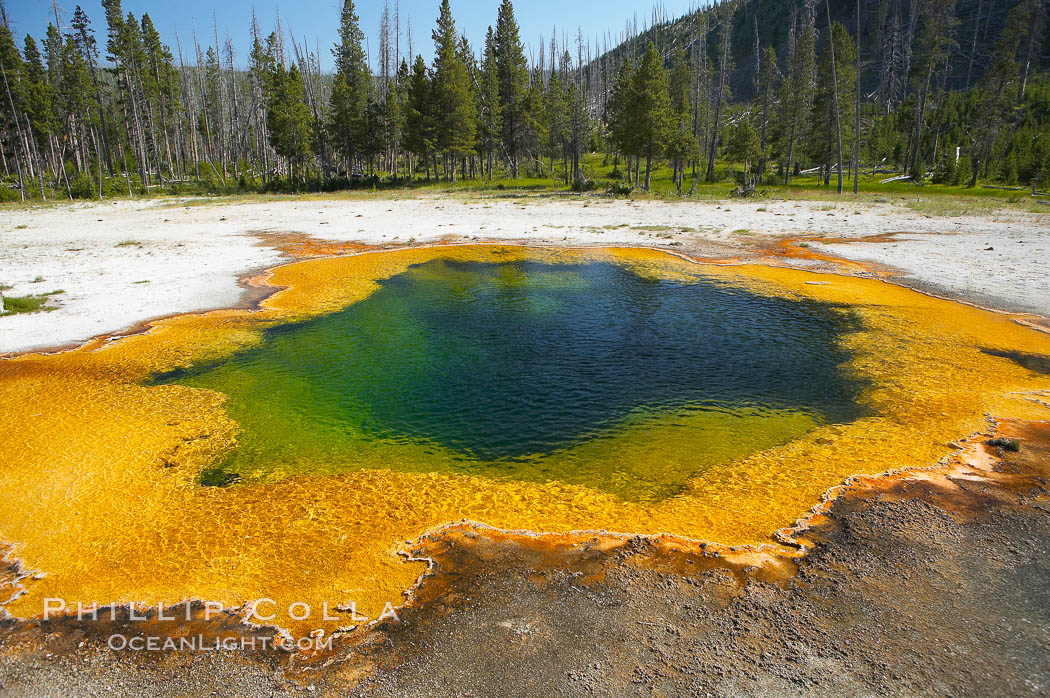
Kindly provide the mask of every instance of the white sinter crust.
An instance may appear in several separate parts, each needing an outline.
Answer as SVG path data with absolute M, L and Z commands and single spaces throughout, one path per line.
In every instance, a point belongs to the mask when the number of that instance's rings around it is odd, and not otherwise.
M 0 283 L 14 287 L 5 293 L 17 296 L 63 290 L 54 300 L 56 311 L 0 317 L 0 353 L 68 345 L 117 331 L 160 316 L 236 305 L 244 293 L 237 278 L 280 262 L 282 254 L 254 233 L 301 233 L 322 239 L 376 244 L 436 241 L 449 235 L 464 240 L 507 240 L 564 245 L 647 245 L 677 250 L 730 254 L 751 252 L 755 242 L 773 236 L 819 235 L 858 237 L 903 232 L 899 239 L 884 243 L 836 244 L 825 248 L 832 254 L 875 261 L 901 269 L 919 282 L 955 295 L 1001 307 L 1050 314 L 1050 276 L 1044 262 L 1050 258 L 1050 227 L 1045 216 L 1015 212 L 947 218 L 931 217 L 891 204 L 774 201 L 672 202 L 590 198 L 463 198 L 410 196 L 402 199 L 264 200 L 248 202 L 218 199 L 206 205 L 168 199 L 0 208 Z

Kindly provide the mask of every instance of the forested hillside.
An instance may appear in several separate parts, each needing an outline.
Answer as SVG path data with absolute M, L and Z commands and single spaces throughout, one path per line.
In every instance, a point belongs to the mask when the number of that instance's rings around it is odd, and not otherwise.
M 899 85 L 907 73 L 923 17 L 921 0 L 860 0 L 830 0 L 828 6 L 832 19 L 849 27 L 855 33 L 858 6 L 860 11 L 861 58 L 865 91 L 877 90 L 885 72 L 888 81 Z M 756 59 L 756 44 L 760 47 L 773 45 L 781 62 L 787 59 L 793 26 L 797 27 L 802 3 L 780 0 L 750 0 L 733 3 L 733 31 L 731 47 L 734 65 L 731 80 L 732 91 L 740 99 L 754 99 L 756 75 L 760 61 Z M 1011 12 L 1022 0 L 956 0 L 954 8 L 953 40 L 944 77 L 947 89 L 967 89 L 980 79 L 993 57 L 1000 36 Z M 717 58 L 711 50 L 722 16 L 717 12 L 699 11 L 671 21 L 661 22 L 624 40 L 606 55 L 614 62 L 640 55 L 651 40 L 665 56 L 680 47 L 690 51 L 694 43 L 705 43 L 712 61 Z M 818 23 L 822 23 L 826 7 L 818 2 Z
M 545 178 L 578 189 L 594 188 L 603 179 L 617 191 L 633 186 L 649 188 L 655 168 L 667 166 L 680 193 L 733 174 L 746 194 L 762 181 L 787 183 L 805 171 L 839 187 L 861 172 L 901 173 L 915 180 L 973 186 L 982 181 L 1044 188 L 1050 178 L 1050 80 L 1047 73 L 1048 0 L 731 0 L 671 21 L 654 13 L 649 28 L 630 28 L 618 37 L 587 38 L 587 27 L 555 32 L 541 50 L 526 52 L 510 0 L 503 0 L 482 45 L 474 46 L 458 31 L 448 0 L 435 2 L 434 57 L 430 65 L 413 52 L 397 5 L 385 5 L 378 40 L 366 41 L 353 0 L 343 0 L 335 47 L 305 46 L 278 27 L 217 27 L 202 43 L 197 35 L 165 45 L 148 14 L 125 13 L 119 0 L 103 0 L 104 18 L 90 18 L 78 6 L 70 19 L 58 12 L 43 36 L 14 37 L 1 2 L 0 166 L 4 175 L 1 198 L 133 196 L 150 191 L 328 189 L 443 179 Z M 237 56 L 231 33 L 249 38 L 249 55 Z M 322 71 L 318 53 L 332 50 L 334 75 Z M 379 47 L 369 62 L 365 46 Z

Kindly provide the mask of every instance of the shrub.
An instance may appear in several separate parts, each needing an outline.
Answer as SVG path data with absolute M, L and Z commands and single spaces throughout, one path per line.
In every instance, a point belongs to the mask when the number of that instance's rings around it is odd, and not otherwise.
M 97 197 L 98 193 L 97 185 L 94 179 L 85 173 L 82 173 L 74 179 L 70 179 L 70 191 L 73 197 L 77 199 L 93 199 Z
M 951 183 L 955 185 L 969 185 L 973 172 L 971 159 L 967 156 L 962 156 L 959 161 L 955 169 L 954 179 Z
M 12 186 L 6 182 L 3 182 L 0 186 L 0 202 L 9 202 L 22 200 L 17 186 Z
M 953 149 L 947 149 L 938 160 L 931 181 L 936 184 L 956 184 L 958 176 L 957 174 L 958 166 L 955 159 L 955 153 Z

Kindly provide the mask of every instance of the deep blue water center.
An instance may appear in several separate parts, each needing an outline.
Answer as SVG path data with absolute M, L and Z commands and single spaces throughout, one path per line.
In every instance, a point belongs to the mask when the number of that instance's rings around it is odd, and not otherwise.
M 373 295 L 336 313 L 267 330 L 263 343 L 222 362 L 158 378 L 158 382 L 176 382 L 218 390 L 229 395 L 228 410 L 242 427 L 241 445 L 226 466 L 243 471 L 269 458 L 302 456 L 305 451 L 332 452 L 337 442 L 369 438 L 440 445 L 468 461 L 505 462 L 533 458 L 614 432 L 632 412 L 733 409 L 796 410 L 813 415 L 818 422 L 840 422 L 856 418 L 858 384 L 841 369 L 848 356 L 836 341 L 855 324 L 849 312 L 814 302 L 764 296 L 702 277 L 691 283 L 645 278 L 618 264 L 473 263 L 437 260 L 421 264 L 384 281 Z

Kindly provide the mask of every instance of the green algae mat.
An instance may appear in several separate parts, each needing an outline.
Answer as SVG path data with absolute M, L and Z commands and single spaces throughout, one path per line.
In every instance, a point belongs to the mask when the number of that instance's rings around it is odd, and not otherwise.
M 534 261 L 485 263 L 432 260 L 384 281 L 369 298 L 330 315 L 268 329 L 259 345 L 223 361 L 168 374 L 155 381 L 210 389 L 226 395 L 228 413 L 241 426 L 237 447 L 221 466 L 204 472 L 204 484 L 230 484 L 254 479 L 370 467 L 403 467 L 538 481 L 556 480 L 590 486 L 637 500 L 653 500 L 672 495 L 705 467 L 786 442 L 821 424 L 849 421 L 861 412 L 854 399 L 860 387 L 843 368 L 848 356 L 836 343 L 853 323 L 847 310 L 811 301 L 762 296 L 707 279 L 684 281 L 647 278 L 621 265 L 605 262 L 558 266 Z M 669 458 L 644 472 L 610 458 L 601 440 L 622 438 L 661 422 L 673 425 L 670 444 L 651 444 Z M 399 446 L 430 449 L 432 458 L 406 461 L 388 457 Z

